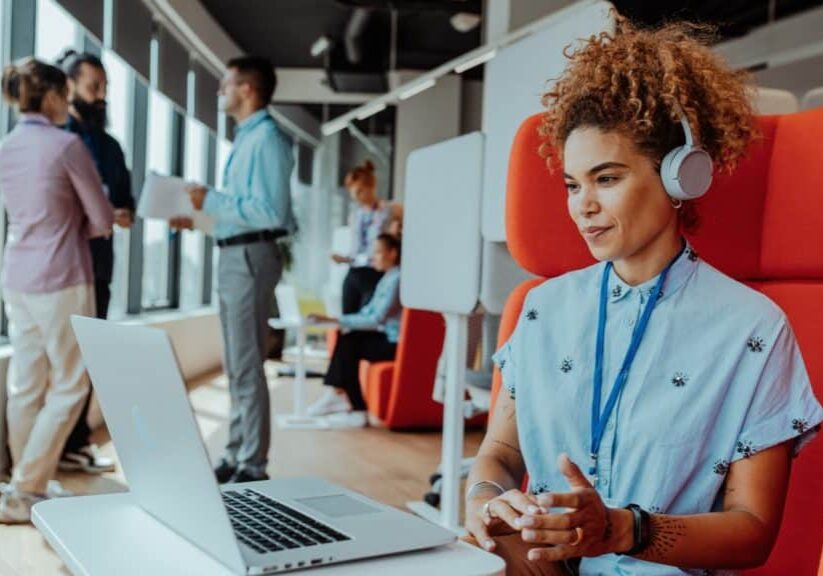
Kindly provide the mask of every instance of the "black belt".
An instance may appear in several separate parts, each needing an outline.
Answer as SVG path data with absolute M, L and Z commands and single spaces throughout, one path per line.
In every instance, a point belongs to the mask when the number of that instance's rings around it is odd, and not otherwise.
M 286 230 L 279 229 L 277 230 L 268 230 L 246 233 L 217 240 L 217 244 L 220 248 L 225 247 L 272 241 L 288 235 Z

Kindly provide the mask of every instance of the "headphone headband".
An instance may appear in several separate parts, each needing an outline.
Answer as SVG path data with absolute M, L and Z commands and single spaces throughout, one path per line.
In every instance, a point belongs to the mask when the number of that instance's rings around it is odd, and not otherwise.
M 685 145 L 691 147 L 699 147 L 699 143 L 696 143 L 687 117 L 676 98 L 673 102 L 673 107 L 678 116 L 679 120 L 684 132 L 686 140 Z

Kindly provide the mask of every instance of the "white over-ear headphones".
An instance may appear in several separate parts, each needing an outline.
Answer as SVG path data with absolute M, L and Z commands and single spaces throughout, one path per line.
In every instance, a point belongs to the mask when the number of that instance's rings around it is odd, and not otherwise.
M 679 116 L 685 135 L 686 141 L 684 145 L 675 148 L 666 154 L 661 163 L 660 173 L 663 185 L 669 196 L 675 199 L 683 201 L 692 200 L 703 196 L 708 190 L 712 181 L 713 162 L 710 156 L 699 144 L 694 142 L 692 132 L 687 117 L 676 101 L 674 107 Z

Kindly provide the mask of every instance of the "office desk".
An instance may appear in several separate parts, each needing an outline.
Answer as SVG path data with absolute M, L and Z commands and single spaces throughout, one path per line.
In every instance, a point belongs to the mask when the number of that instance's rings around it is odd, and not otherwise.
M 339 327 L 337 323 L 317 322 L 311 323 L 305 322 L 301 319 L 269 319 L 268 323 L 270 327 L 276 330 L 294 330 L 297 334 L 297 340 L 298 356 L 295 368 L 294 389 L 294 404 L 292 413 L 277 416 L 276 421 L 279 428 L 318 429 L 327 428 L 326 418 L 321 417 L 312 417 L 307 415 L 306 394 L 306 363 L 305 352 L 307 344 L 307 330 L 312 329 L 326 330 Z
M 73 574 L 87 576 L 161 576 L 168 575 L 229 576 L 233 574 L 227 568 L 157 521 L 133 503 L 128 493 L 121 493 L 49 500 L 36 505 L 33 511 L 33 522 Z M 505 566 L 502 559 L 461 542 L 444 547 L 396 556 L 330 566 L 299 573 L 314 576 L 420 576 L 488 576 L 504 574 Z

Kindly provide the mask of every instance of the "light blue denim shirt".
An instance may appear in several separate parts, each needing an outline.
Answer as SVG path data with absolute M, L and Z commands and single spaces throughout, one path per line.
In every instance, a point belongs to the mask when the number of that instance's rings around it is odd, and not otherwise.
M 623 507 L 633 502 L 654 513 L 689 515 L 717 510 L 722 504 L 721 487 L 732 462 L 795 437 L 795 454 L 819 429 L 823 411 L 813 392 L 794 334 L 783 312 L 765 296 L 735 281 L 699 259 L 693 248 L 687 246 L 670 271 L 617 405 L 609 421 L 599 450 L 596 488 L 608 506 Z M 604 262 L 548 281 L 529 291 L 515 332 L 494 357 L 503 374 L 504 385 L 515 398 L 519 438 L 533 493 L 568 491 L 568 484 L 556 468 L 557 456 L 564 451 L 586 472 L 590 464 L 591 408 L 599 295 Z M 632 288 L 612 272 L 609 284 L 601 407 L 611 390 L 644 305 L 658 278 Z M 615 554 L 582 560 L 581 576 L 618 575 L 731 574 L 735 572 L 678 569 Z
M 376 287 L 373 296 L 365 306 L 356 313 L 344 315 L 340 318 L 340 324 L 343 329 L 348 331 L 357 330 L 374 330 L 384 332 L 388 341 L 394 343 L 398 342 L 402 307 L 400 301 L 400 267 L 396 266 L 383 275 Z
M 263 109 L 244 120 L 238 127 L 232 149 L 224 169 L 222 189 L 209 189 L 202 212 L 216 218 L 214 237 L 221 239 L 253 231 L 280 229 L 294 232 L 294 221 L 291 202 L 290 179 L 294 165 L 292 143 L 280 129 L 267 111 Z

